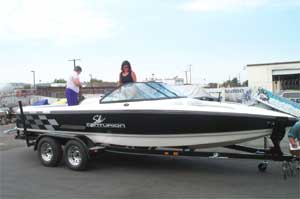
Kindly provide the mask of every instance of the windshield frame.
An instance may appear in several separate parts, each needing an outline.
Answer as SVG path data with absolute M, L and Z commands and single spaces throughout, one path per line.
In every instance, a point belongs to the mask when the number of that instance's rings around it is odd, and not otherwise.
M 166 87 L 164 87 L 163 83 L 159 82 L 152 81 L 150 82 L 142 82 L 128 83 L 131 84 L 142 84 L 146 85 L 152 89 L 156 90 L 159 93 L 165 96 L 165 97 L 152 98 L 146 99 L 131 99 L 112 101 L 102 101 L 104 100 L 114 92 L 124 86 L 126 86 L 126 84 L 121 86 L 122 87 L 118 87 L 105 95 L 99 101 L 100 104 L 113 103 L 118 103 L 131 102 L 148 101 L 161 100 L 172 99 L 183 98 L 187 98 L 187 96 L 179 95 L 173 91 Z M 172 95 L 176 95 L 173 97 L 169 96 L 160 90 L 152 86 L 153 83 L 158 85 L 168 92 L 174 94 Z

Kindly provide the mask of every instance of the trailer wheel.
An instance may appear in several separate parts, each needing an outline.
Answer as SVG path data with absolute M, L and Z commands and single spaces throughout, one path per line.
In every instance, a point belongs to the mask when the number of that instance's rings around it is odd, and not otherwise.
M 58 165 L 62 158 L 62 148 L 59 142 L 56 140 L 52 138 L 48 137 L 43 137 L 38 143 L 38 155 L 40 160 L 43 165 L 50 167 L 54 167 Z
M 265 172 L 267 170 L 268 164 L 265 162 L 261 163 L 258 165 L 259 172 L 260 171 L 261 172 Z
M 76 171 L 84 170 L 86 169 L 88 161 L 88 153 L 83 145 L 83 144 L 78 141 L 74 140 L 69 140 L 65 146 L 64 154 L 65 162 L 68 167 L 69 168 L 73 170 L 78 170 Z

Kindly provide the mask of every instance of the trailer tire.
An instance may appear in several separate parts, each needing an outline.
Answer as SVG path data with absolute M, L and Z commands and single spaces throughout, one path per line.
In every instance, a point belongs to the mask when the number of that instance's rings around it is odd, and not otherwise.
M 68 167 L 69 168 L 73 170 L 80 171 L 85 170 L 87 167 L 89 157 L 88 155 L 88 151 L 87 151 L 85 146 L 80 142 L 76 140 L 71 140 L 67 142 L 65 146 L 64 153 L 65 163 Z
M 45 138 L 41 138 L 38 143 L 38 155 L 41 162 L 44 166 L 50 167 L 54 167 L 58 165 L 61 162 L 62 158 L 62 153 L 63 155 L 61 144 L 56 140 L 50 137 L 43 137 Z
M 266 172 L 268 165 L 269 164 L 262 162 L 264 163 L 260 163 L 258 166 L 259 171 L 262 172 Z

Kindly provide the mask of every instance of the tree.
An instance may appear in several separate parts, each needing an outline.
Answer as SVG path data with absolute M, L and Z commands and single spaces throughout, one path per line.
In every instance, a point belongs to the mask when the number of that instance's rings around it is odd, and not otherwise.
M 241 85 L 238 79 L 236 77 L 231 80 L 228 80 L 225 82 L 223 84 L 224 87 L 229 87 L 227 86 L 232 87 L 240 87 Z
M 55 79 L 53 83 L 66 83 L 66 80 L 62 79 Z
M 248 87 L 248 80 L 247 80 L 243 82 L 242 85 L 244 87 Z
M 92 83 L 102 83 L 104 81 L 99 79 L 93 78 L 89 81 Z
M 231 87 L 236 87 L 240 86 L 240 83 L 236 77 L 232 79 L 231 82 Z
M 29 84 L 25 84 L 23 88 L 26 89 L 30 89 L 31 87 L 31 85 Z
M 218 83 L 207 83 L 209 84 L 205 87 L 208 88 L 217 88 L 218 87 Z

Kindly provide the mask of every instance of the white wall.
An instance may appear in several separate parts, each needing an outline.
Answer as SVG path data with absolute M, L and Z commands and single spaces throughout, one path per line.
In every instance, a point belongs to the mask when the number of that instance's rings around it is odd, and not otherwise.
M 273 71 L 278 70 L 283 70 L 300 69 L 300 63 L 289 63 L 287 64 L 282 64 L 266 65 L 250 66 L 248 64 L 247 68 L 248 78 L 249 87 L 252 88 L 257 89 L 258 87 L 262 87 L 267 89 L 273 91 L 273 86 L 272 77 Z
M 272 90 L 272 71 L 270 67 L 264 66 L 249 66 L 251 67 L 247 67 L 248 79 L 248 86 L 251 88 L 257 89 L 258 87 L 262 87 L 268 89 L 268 90 Z

